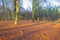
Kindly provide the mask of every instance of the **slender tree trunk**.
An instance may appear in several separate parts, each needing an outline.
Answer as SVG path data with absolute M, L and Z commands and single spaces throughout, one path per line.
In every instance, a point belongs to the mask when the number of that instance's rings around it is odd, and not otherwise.
M 32 22 L 34 22 L 34 0 L 33 0 L 32 7 Z
M 6 20 L 10 19 L 9 18 L 9 13 L 8 6 L 6 2 L 6 10 L 8 10 L 8 11 L 4 12 L 6 13 Z
M 40 10 L 38 6 L 38 18 L 37 18 L 39 22 L 40 18 L 40 11 L 39 13 Z
M 19 23 L 18 22 L 18 18 L 19 6 L 18 0 L 14 0 L 15 4 L 15 24 Z
M 2 16 L 2 20 L 4 20 L 4 0 L 2 0 L 3 9 L 2 7 L 3 11 Z

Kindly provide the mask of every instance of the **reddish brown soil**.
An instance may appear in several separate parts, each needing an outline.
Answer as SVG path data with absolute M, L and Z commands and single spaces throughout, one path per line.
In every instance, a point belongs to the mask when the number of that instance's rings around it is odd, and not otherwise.
M 18 23 L 18 25 L 14 25 L 14 21 L 10 20 L 6 21 L 8 20 L 4 21 L 0 21 L 0 40 L 60 40 L 60 23 L 56 21 L 55 22 L 47 21 L 37 21 L 33 22 L 30 20 L 20 20 Z

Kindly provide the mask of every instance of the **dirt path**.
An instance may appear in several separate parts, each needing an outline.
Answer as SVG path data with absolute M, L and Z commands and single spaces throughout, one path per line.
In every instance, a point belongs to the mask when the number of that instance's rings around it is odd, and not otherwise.
M 58 39 L 59 40 L 60 36 L 59 37 L 60 33 L 59 29 L 51 28 L 57 24 L 58 23 L 51 22 L 47 22 L 49 23 L 41 23 L 43 24 L 39 23 L 25 27 L 21 27 L 9 29 L 1 29 L 0 27 L 0 40 L 57 40 Z M 22 32 L 21 33 L 21 31 L 22 31 Z M 55 34 L 54 35 L 54 33 L 55 33 Z M 51 37 L 51 35 L 52 35 L 52 36 Z
M 55 29 L 55 28 L 51 28 L 56 25 L 57 23 L 54 22 L 54 23 L 47 23 L 42 26 L 41 25 L 38 25 L 38 26 L 34 26 L 34 28 L 32 26 L 30 30 L 27 28 L 26 31 L 25 31 L 26 33 L 23 35 L 22 40 L 53 40 L 54 39 L 54 40 L 57 40 L 57 39 L 60 40 L 60 37 L 58 36 L 59 34 L 58 32 L 60 32 L 59 29 L 58 29 L 57 28 Z M 56 38 L 55 38 L 56 35 Z M 37 37 L 37 36 L 39 36 Z M 29 30 L 29 31 L 28 30 Z M 27 31 L 27 32 L 26 31 Z M 54 34 L 55 33 L 55 34 Z

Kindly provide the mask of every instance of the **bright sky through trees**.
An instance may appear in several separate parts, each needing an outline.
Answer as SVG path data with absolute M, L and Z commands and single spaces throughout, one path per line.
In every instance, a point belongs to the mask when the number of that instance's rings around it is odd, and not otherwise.
M 2 0 L 0 0 L 0 5 L 2 5 Z
M 55 7 L 56 5 L 56 7 L 60 6 L 60 0 L 47 0 L 48 2 L 43 3 L 45 2 L 40 3 L 42 4 L 42 7 L 46 7 L 48 4 L 49 2 L 51 6 L 51 7 Z M 23 0 L 22 5 L 22 7 L 26 10 L 30 10 L 31 12 L 32 8 L 32 0 Z M 2 1 L 0 0 L 0 5 L 2 5 Z M 9 3 L 9 7 L 12 7 L 11 3 L 10 5 Z M 9 0 L 10 4 L 11 2 L 10 1 L 12 0 Z
M 41 6 L 45 7 L 49 4 L 48 3 L 49 2 L 51 5 L 51 7 L 55 7 L 56 5 L 56 7 L 60 6 L 60 4 L 59 0 L 47 0 L 48 2 L 47 3 L 42 2 L 44 3 L 42 3 L 43 5 Z M 21 5 L 25 8 L 23 9 L 26 9 L 32 10 L 32 1 L 30 0 L 23 0 L 23 4 Z
M 26 9 L 30 7 L 31 8 L 32 8 L 32 4 L 31 1 L 27 0 L 23 0 L 23 2 L 22 6 Z
M 49 0 L 49 2 L 50 2 L 52 6 L 60 6 L 60 2 L 57 0 Z

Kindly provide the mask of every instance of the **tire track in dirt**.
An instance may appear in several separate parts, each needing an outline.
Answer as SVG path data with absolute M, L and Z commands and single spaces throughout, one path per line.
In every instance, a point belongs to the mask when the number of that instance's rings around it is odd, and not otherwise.
M 25 33 L 22 38 L 23 40 L 28 40 L 28 38 L 31 39 L 32 38 L 32 40 L 34 39 L 32 37 L 30 37 L 31 35 L 36 34 L 38 31 L 39 33 L 43 32 L 43 34 L 42 35 L 44 35 L 46 37 L 46 36 L 49 36 L 47 35 L 48 33 L 46 33 L 47 30 L 51 30 L 52 32 L 50 25 L 49 27 L 43 27 L 43 28 L 33 31 Z M 51 26 L 53 26 L 58 23 L 58 22 L 57 23 L 53 24 Z M 40 34 L 41 35 L 41 34 Z M 30 37 L 30 38 L 29 37 Z M 46 40 L 47 40 L 47 39 Z
M 30 31 L 31 30 L 27 31 L 25 30 L 28 28 L 32 29 L 31 28 L 33 27 L 34 29 L 34 26 L 38 26 L 39 24 L 40 23 L 37 24 L 32 26 L 32 25 L 28 27 L 24 27 L 20 28 L 21 27 L 18 28 L 10 29 L 3 31 L 5 30 L 1 31 L 0 30 L 1 34 L 0 32 L 0 37 L 5 36 L 6 38 L 6 35 L 13 35 L 17 34 L 20 35 L 19 32 L 21 28 L 24 34 L 22 38 L 27 37 L 29 35 L 31 35 L 37 32 L 41 32 L 39 31 L 46 29 L 46 27 L 43 27 L 43 29 L 34 30 Z M 53 24 L 50 24 L 51 26 L 55 23 L 51 23 Z M 43 24 L 43 23 L 42 22 L 42 24 Z M 45 24 L 46 24 L 46 23 L 45 22 Z M 48 28 L 47 27 L 47 29 L 48 29 Z M 3 33 L 3 34 L 2 35 L 2 33 Z M 26 35 L 27 35 L 27 36 L 26 37 Z M 20 37 L 20 36 L 19 35 L 19 37 Z M 49 25 L 48 25 L 48 26 L 49 26 Z
M 0 27 L 0 32 L 3 31 L 14 30 L 15 29 L 24 28 L 31 27 L 35 25 L 37 25 L 41 24 L 39 25 L 44 24 L 49 22 L 39 23 L 41 22 L 34 24 L 26 26 L 22 26 L 14 28 L 8 29 L 1 29 Z
M 4 29 L 0 30 L 0 32 L 5 32 L 8 31 L 6 32 L 14 30 L 18 30 L 22 29 L 23 32 L 24 30 L 32 27 L 34 28 L 34 26 L 38 26 L 39 24 L 38 22 L 38 24 L 31 25 L 30 24 L 28 28 L 28 26 L 26 27 L 21 27 L 9 29 Z M 53 26 L 53 24 L 49 24 L 52 26 Z M 44 24 L 43 22 L 42 25 Z M 46 23 L 45 22 L 45 24 L 46 24 Z M 41 25 L 42 24 L 40 24 L 40 25 Z M 49 25 L 48 24 L 48 26 L 49 26 Z
M 28 27 L 22 27 L 16 28 L 8 29 L 4 29 L 0 30 L 0 35 L 1 33 L 5 33 L 5 35 L 13 33 L 12 32 L 12 31 L 15 32 L 20 31 L 20 29 L 22 29 L 32 27 L 40 24 L 40 25 L 45 23 L 37 23 L 37 24 L 26 26 Z M 16 30 L 17 30 L 18 31 L 16 31 Z M 11 32 L 12 33 L 10 33 L 10 32 Z M 2 35 L 3 35 L 4 34 L 2 34 Z
M 21 28 L 20 27 L 18 28 L 6 30 L 1 29 L 4 31 L 1 31 L 0 29 L 0 37 L 4 38 L 2 37 L 8 37 L 11 35 L 16 35 L 16 34 L 20 35 L 19 31 L 20 33 L 21 29 L 20 31 Z M 23 28 L 31 28 L 31 27 L 39 25 L 39 22 L 38 24 L 31 25 L 27 27 L 22 27 L 22 31 L 23 30 L 25 29 Z M 44 24 L 45 23 L 40 23 L 40 24 Z M 19 37 L 20 37 L 20 36 L 19 35 Z M 8 36 L 8 35 L 9 35 L 9 36 Z
M 17 31 L 15 30 L 20 31 L 21 28 L 23 32 L 27 27 L 27 29 L 32 27 L 35 28 L 33 27 L 38 25 L 40 24 L 35 24 L 35 25 L 31 25 L 28 27 L 29 26 L 25 27 L 19 28 L 21 27 L 13 29 L 7 29 L 3 30 L 5 29 L 0 30 L 0 32 L 5 33 L 7 36 L 7 33 L 11 33 L 9 32 L 15 31 L 15 32 Z M 42 24 L 43 24 L 43 23 L 42 22 Z

